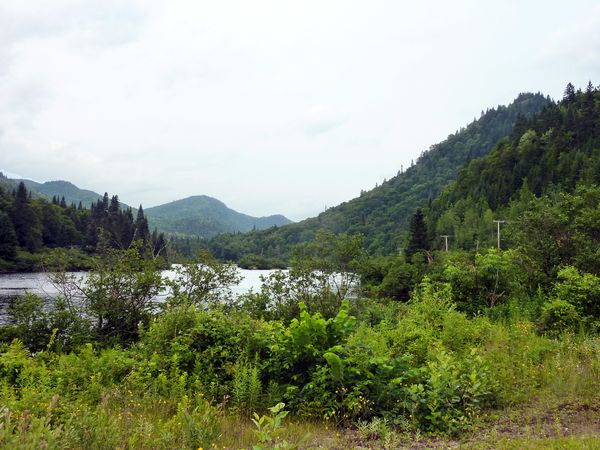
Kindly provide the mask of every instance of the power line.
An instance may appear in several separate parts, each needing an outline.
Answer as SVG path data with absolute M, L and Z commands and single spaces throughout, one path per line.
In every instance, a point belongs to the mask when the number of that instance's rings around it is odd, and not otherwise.
M 507 222 L 504 220 L 493 220 L 493 222 L 497 223 L 497 248 L 500 249 L 500 224 Z
M 448 238 L 452 236 L 450 235 L 441 235 L 440 237 L 444 238 L 445 240 L 445 252 L 448 252 Z

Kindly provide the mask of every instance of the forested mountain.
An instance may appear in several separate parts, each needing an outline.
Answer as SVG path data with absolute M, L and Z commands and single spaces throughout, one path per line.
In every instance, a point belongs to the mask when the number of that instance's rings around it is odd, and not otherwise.
M 27 188 L 28 190 L 40 193 L 51 199 L 53 197 L 63 198 L 64 197 L 67 204 L 75 203 L 77 205 L 81 202 L 83 207 L 88 208 L 94 203 L 102 199 L 102 195 L 99 194 L 90 190 L 81 189 L 70 182 L 61 180 L 53 181 L 48 181 L 43 183 L 39 183 L 29 180 L 22 180 Z M 127 207 L 127 205 L 123 205 L 122 206 Z
M 160 231 L 208 238 L 220 233 L 246 232 L 255 229 L 263 229 L 293 223 L 283 215 L 273 215 L 265 217 L 254 217 L 232 210 L 219 200 L 203 195 L 198 195 L 150 208 L 146 211 L 150 227 L 156 228 Z M 13 179 L 5 177 L 0 171 L 0 186 L 6 193 L 15 190 L 22 181 L 33 198 L 43 198 L 48 200 L 57 199 L 67 205 L 76 204 L 88 209 L 97 202 L 103 200 L 103 196 L 93 191 L 82 189 L 67 181 L 51 181 L 40 183 L 25 179 Z M 121 210 L 126 211 L 129 206 L 120 202 Z M 136 214 L 137 210 L 132 207 L 132 213 Z
M 222 202 L 214 198 L 203 195 L 189 197 L 147 209 L 146 213 L 152 226 L 162 231 L 203 237 L 208 238 L 221 233 L 232 232 L 244 232 L 256 229 L 262 229 L 293 223 L 283 215 L 273 215 L 265 217 L 254 217 L 240 213 L 229 208 Z
M 471 249 L 479 244 L 488 246 L 496 242 L 496 226 L 492 220 L 507 220 L 502 244 L 510 245 L 516 242 L 531 255 L 538 255 L 539 265 L 554 269 L 562 264 L 573 264 L 586 271 L 597 273 L 598 265 L 592 262 L 600 260 L 600 201 L 598 187 L 600 183 L 600 91 L 589 84 L 584 92 L 576 91 L 570 83 L 561 102 L 549 105 L 539 115 L 518 122 L 509 138 L 499 143 L 487 157 L 473 160 L 460 172 L 456 181 L 447 187 L 431 205 L 428 212 L 428 223 L 431 236 L 451 235 L 453 248 Z M 573 255 L 577 255 L 578 261 L 572 260 Z
M 488 154 L 498 141 L 509 136 L 515 123 L 525 117 L 530 117 L 538 113 L 550 103 L 550 99 L 540 94 L 521 93 L 510 105 L 490 109 L 482 113 L 481 117 L 423 153 L 413 166 L 368 192 L 363 192 L 359 197 L 323 212 L 317 217 L 276 229 L 254 232 L 243 235 L 219 235 L 210 242 L 210 249 L 220 258 L 237 260 L 249 254 L 270 259 L 286 259 L 292 244 L 311 240 L 317 230 L 323 228 L 336 232 L 361 233 L 365 235 L 365 244 L 371 254 L 396 254 L 403 244 L 410 219 L 417 208 L 426 205 L 435 198 L 448 183 L 455 179 L 460 169 L 470 160 Z
M 70 182 L 61 180 L 39 183 L 32 180 L 8 178 L 0 172 L 0 185 L 7 193 L 17 189 L 20 182 L 23 182 L 28 191 L 34 197 L 44 198 L 50 200 L 54 197 L 60 199 L 64 198 L 65 202 L 69 205 L 73 203 L 77 206 L 81 201 L 83 208 L 88 208 L 94 203 L 102 199 L 102 195 L 92 191 L 79 188 Z
M 600 182 L 600 97 L 598 91 L 589 83 L 585 92 L 575 92 L 573 86 L 569 84 L 562 101 L 556 104 L 551 104 L 541 113 L 528 119 L 520 120 L 516 125 L 509 139 L 500 142 L 486 158 L 473 159 L 459 174 L 455 183 L 452 183 L 432 205 L 432 211 L 434 215 L 463 199 L 470 198 L 484 200 L 492 211 L 507 205 L 525 184 L 533 194 L 538 196 L 546 191 L 551 184 L 563 190 L 572 190 L 578 182 L 595 183 Z

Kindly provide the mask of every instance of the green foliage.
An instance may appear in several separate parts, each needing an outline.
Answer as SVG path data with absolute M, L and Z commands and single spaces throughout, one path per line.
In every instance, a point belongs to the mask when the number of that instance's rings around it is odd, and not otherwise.
M 259 443 L 253 446 L 253 450 L 273 449 L 277 449 L 281 450 L 291 448 L 291 445 L 284 440 L 279 440 L 276 436 L 277 432 L 281 430 L 283 420 L 289 412 L 284 410 L 286 404 L 282 403 L 278 403 L 278 404 L 270 408 L 271 416 L 264 415 L 260 416 L 256 413 L 254 413 L 252 420 L 256 427 L 255 433 Z
M 9 324 L 0 328 L 0 335 L 2 340 L 6 342 L 17 338 L 33 351 L 48 349 L 56 351 L 70 350 L 77 347 L 91 338 L 89 321 L 82 317 L 79 312 L 68 306 L 62 298 L 57 298 L 49 311 L 43 306 L 48 300 L 27 292 L 24 296 L 14 297 L 8 307 L 8 314 Z
M 598 206 L 600 199 L 597 186 L 600 182 L 600 130 L 594 124 L 600 114 L 600 90 L 592 89 L 585 93 L 577 93 L 572 100 L 549 105 L 539 114 L 521 122 L 514 128 L 511 139 L 500 142 L 487 157 L 470 161 L 460 172 L 455 182 L 449 185 L 431 205 L 428 212 L 428 223 L 438 231 L 456 235 L 456 242 L 461 248 L 470 249 L 478 244 L 490 245 L 492 211 L 502 218 L 508 219 L 503 246 L 516 244 L 538 266 L 542 276 L 538 281 L 547 286 L 555 276 L 558 266 L 570 264 L 591 273 L 598 273 L 598 222 Z
M 197 448 L 208 447 L 218 439 L 220 432 L 218 421 L 219 417 L 219 411 L 199 395 L 194 402 L 190 402 L 185 394 L 177 406 L 177 415 L 170 420 L 177 424 L 181 424 L 183 441 L 186 448 Z
M 561 269 L 558 273 L 558 282 L 554 283 L 553 294 L 557 299 L 569 302 L 575 306 L 582 317 L 589 319 L 600 319 L 600 277 L 587 273 L 582 273 L 574 267 L 568 266 Z
M 94 270 L 89 273 L 85 284 L 81 289 L 90 312 L 96 323 L 95 331 L 98 339 L 102 341 L 112 341 L 126 343 L 137 340 L 140 326 L 147 324 L 154 308 L 153 299 L 160 291 L 162 286 L 162 281 L 160 273 L 160 262 L 153 259 L 145 259 L 140 256 L 141 242 L 129 249 L 121 251 L 109 248 L 105 249 Z
M 513 251 L 500 251 L 493 249 L 485 252 L 475 254 L 473 259 L 469 254 L 458 253 L 451 255 L 445 265 L 441 278 L 450 284 L 454 300 L 460 309 L 471 314 L 476 314 L 495 307 L 504 302 L 512 295 L 518 294 L 522 289 L 522 266 L 519 254 Z
M 554 284 L 549 301 L 543 305 L 540 320 L 540 326 L 541 330 L 552 335 L 556 335 L 566 331 L 575 331 L 579 328 L 586 328 L 596 332 L 600 327 L 600 277 L 587 273 L 581 273 L 576 267 L 567 266 L 558 271 L 558 280 Z
M 431 431 L 442 431 L 456 434 L 468 428 L 474 416 L 492 401 L 495 387 L 489 373 L 489 369 L 474 348 L 468 355 L 461 359 L 439 350 L 428 364 L 424 376 L 424 382 L 410 385 L 407 389 L 408 396 L 407 407 L 414 422 L 419 428 Z
M 0 258 L 7 260 L 15 259 L 18 243 L 17 236 L 9 216 L 4 212 L 0 210 Z
M 547 285 L 554 280 L 561 266 L 572 265 L 582 270 L 596 275 L 600 274 L 599 258 L 600 254 L 599 214 L 600 208 L 600 187 L 580 185 L 572 193 L 556 191 L 531 200 L 527 203 L 525 211 L 520 214 L 518 225 L 511 229 L 515 243 L 531 260 L 538 268 L 540 281 Z
M 414 214 L 411 220 L 409 231 L 410 232 L 408 242 L 404 252 L 408 260 L 417 252 L 422 251 L 427 252 L 430 248 L 430 241 L 422 210 L 419 208 Z
M 220 398 L 225 395 L 232 395 L 232 389 L 236 386 L 239 403 L 242 407 L 247 403 L 260 403 L 260 362 L 263 354 L 267 353 L 268 341 L 279 327 L 252 320 L 247 315 L 227 314 L 217 310 L 213 311 L 198 310 L 192 305 L 184 305 L 168 309 L 152 322 L 142 338 L 145 362 L 132 375 L 131 381 L 137 385 L 144 385 L 156 392 L 169 392 L 175 388 L 166 381 L 170 378 L 176 378 L 181 381 L 183 389 L 193 386 L 201 387 L 206 394 Z M 250 355 L 256 355 L 253 365 L 247 362 L 251 360 Z
M 236 267 L 230 264 L 222 264 L 205 252 L 199 254 L 194 260 L 174 267 L 174 276 L 166 280 L 165 284 L 170 288 L 170 295 L 166 302 L 169 306 L 189 303 L 201 308 L 213 308 L 222 303 L 231 301 L 231 295 L 230 286 L 238 284 L 241 279 Z
M 235 404 L 243 410 L 250 410 L 261 406 L 261 400 L 262 390 L 260 368 L 256 357 L 253 363 L 249 363 L 245 355 L 239 358 L 236 364 L 234 372 L 232 391 L 232 397 Z
M 261 292 L 251 292 L 240 299 L 240 307 L 254 316 L 267 319 L 280 319 L 287 323 L 300 313 L 299 304 L 304 304 L 308 312 L 313 313 L 317 312 L 326 318 L 333 317 L 337 314 L 344 298 L 354 296 L 358 291 L 360 275 L 367 263 L 367 257 L 361 244 L 362 236 L 352 236 L 345 234 L 337 235 L 321 230 L 313 243 L 299 245 L 295 247 L 292 268 L 288 271 L 275 271 L 266 276 L 261 276 Z
M 142 209 L 138 210 L 138 220 L 134 221 L 132 209 L 120 203 L 117 195 L 109 199 L 108 194 L 101 197 L 91 191 L 86 206 L 91 202 L 90 209 L 84 209 L 81 203 L 77 207 L 74 202 L 68 206 L 64 196 L 53 195 L 51 203 L 43 193 L 64 187 L 72 194 L 77 188 L 65 182 L 49 182 L 42 185 L 26 180 L 17 184 L 15 180 L 8 180 L 0 175 L 0 182 L 6 180 L 7 184 L 14 184 L 14 196 L 7 195 L 0 188 L 0 271 L 28 271 L 52 268 L 57 265 L 64 269 L 74 270 L 89 269 L 93 265 L 88 256 L 106 247 L 120 249 L 130 248 L 135 240 L 143 240 L 145 255 L 164 258 L 166 254 L 165 236 L 156 232 L 151 235 Z M 74 196 L 67 194 L 70 199 Z
M 551 335 L 559 335 L 564 332 L 569 331 L 574 332 L 580 322 L 581 318 L 576 307 L 567 301 L 559 299 L 553 299 L 543 305 L 540 320 L 540 327 L 542 331 Z

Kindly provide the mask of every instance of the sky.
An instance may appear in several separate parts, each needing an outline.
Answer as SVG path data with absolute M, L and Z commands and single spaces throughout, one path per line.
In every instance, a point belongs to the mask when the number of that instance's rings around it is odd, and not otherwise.
M 512 101 L 521 92 L 540 92 L 559 100 L 568 81 L 583 89 L 589 80 L 600 84 L 600 1 L 418 1 L 290 1 L 64 0 L 42 1 L 0 0 L 0 170 L 38 181 L 67 180 L 85 189 L 116 194 L 128 205 L 149 207 L 194 195 L 211 195 L 239 212 L 259 216 L 281 213 L 298 221 L 355 197 L 410 165 L 424 151 L 479 116 L 482 110 Z

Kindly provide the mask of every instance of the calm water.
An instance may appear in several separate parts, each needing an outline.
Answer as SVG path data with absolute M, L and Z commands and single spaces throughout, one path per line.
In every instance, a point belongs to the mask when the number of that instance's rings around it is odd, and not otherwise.
M 52 283 L 48 274 L 44 273 L 17 273 L 15 274 L 0 274 L 0 323 L 6 323 L 6 311 L 11 299 L 11 298 L 22 295 L 27 291 L 41 296 L 47 299 L 49 307 L 53 299 L 57 296 L 59 292 L 56 286 Z M 240 295 L 246 293 L 251 289 L 255 291 L 259 291 L 261 286 L 260 276 L 268 276 L 274 270 L 252 270 L 238 269 L 239 274 L 243 277 L 239 284 L 230 288 L 235 295 Z M 175 272 L 171 270 L 166 270 L 162 272 L 163 278 L 172 278 Z M 84 272 L 76 272 L 71 274 L 80 279 L 85 280 L 87 274 Z M 159 299 L 166 297 L 167 291 L 158 296 Z

